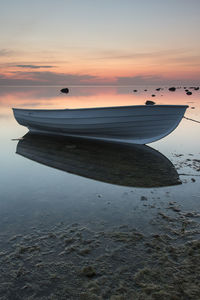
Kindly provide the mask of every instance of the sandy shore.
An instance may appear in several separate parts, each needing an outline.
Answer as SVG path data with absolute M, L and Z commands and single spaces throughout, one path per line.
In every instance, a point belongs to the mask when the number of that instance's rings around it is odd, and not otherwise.
M 106 228 L 101 225 L 101 230 L 93 230 L 91 226 L 84 226 L 78 223 L 67 225 L 61 222 L 47 229 L 32 228 L 32 233 L 15 235 L 8 238 L 5 234 L 0 234 L 0 240 L 3 247 L 0 253 L 0 296 L 1 300 L 14 299 L 108 299 L 114 300 L 125 299 L 178 299 L 199 299 L 200 290 L 199 285 L 200 261 L 199 221 L 200 217 L 199 212 L 183 211 L 176 203 L 168 201 L 168 210 L 161 210 L 158 203 L 156 216 L 151 220 L 151 224 L 157 233 L 147 234 L 125 225 Z M 142 199 L 147 206 L 148 199 Z

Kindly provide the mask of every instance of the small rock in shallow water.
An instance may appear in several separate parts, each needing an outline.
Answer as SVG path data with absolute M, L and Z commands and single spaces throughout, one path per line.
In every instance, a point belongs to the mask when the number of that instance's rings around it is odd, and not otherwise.
M 174 206 L 170 208 L 172 209 L 172 210 L 176 212 L 180 212 L 182 210 L 179 208 Z
M 64 88 L 60 90 L 61 93 L 65 93 L 65 94 L 69 93 L 69 89 L 68 88 Z
M 170 89 L 169 87 L 169 91 L 176 91 L 176 88 L 175 87 L 171 87 Z
M 92 267 L 94 266 L 86 266 L 82 268 L 81 273 L 86 276 L 90 278 L 96 275 L 96 272 L 94 268 Z
M 144 103 L 147 105 L 154 105 L 156 103 L 154 101 L 148 100 Z

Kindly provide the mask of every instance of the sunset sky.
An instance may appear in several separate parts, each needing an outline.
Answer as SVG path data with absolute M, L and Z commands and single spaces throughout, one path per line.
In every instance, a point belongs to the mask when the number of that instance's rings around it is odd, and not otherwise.
M 130 85 L 135 84 L 140 85 L 163 84 L 167 85 L 176 84 L 189 84 L 200 85 L 200 0 L 33 0 L 0 0 L 0 85 L 105 85 Z

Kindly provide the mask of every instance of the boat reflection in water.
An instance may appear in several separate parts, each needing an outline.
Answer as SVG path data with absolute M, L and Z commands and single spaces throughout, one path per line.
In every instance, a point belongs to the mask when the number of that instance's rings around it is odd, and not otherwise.
M 174 185 L 181 183 L 177 171 L 171 162 L 162 154 L 150 147 L 145 145 L 123 144 L 117 144 L 93 141 L 89 141 L 84 139 L 76 139 L 61 137 L 57 137 L 37 135 L 28 133 L 18 143 L 16 152 L 25 157 L 42 164 L 61 170 L 88 178 L 108 183 L 125 186 L 134 187 L 158 187 Z

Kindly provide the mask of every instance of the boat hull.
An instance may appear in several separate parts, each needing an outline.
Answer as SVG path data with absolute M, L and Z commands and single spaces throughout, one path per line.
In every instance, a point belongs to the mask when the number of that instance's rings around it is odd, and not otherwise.
M 19 124 L 28 127 L 30 132 L 54 134 L 55 135 L 63 135 L 80 137 L 104 140 L 123 141 L 139 144 L 144 144 L 153 142 L 162 138 L 170 133 L 177 127 L 184 115 L 187 105 L 139 105 L 137 106 L 109 107 L 103 108 L 74 109 L 54 110 L 24 109 L 13 109 L 15 118 Z

